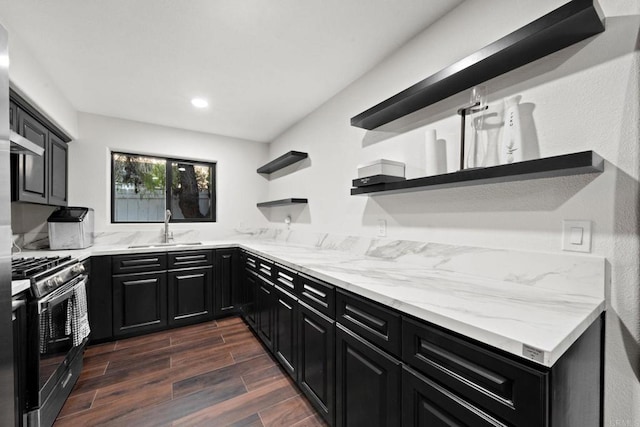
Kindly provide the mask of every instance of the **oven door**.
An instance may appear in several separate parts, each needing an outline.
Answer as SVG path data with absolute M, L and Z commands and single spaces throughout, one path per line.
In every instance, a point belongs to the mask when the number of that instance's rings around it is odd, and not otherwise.
M 74 344 L 74 338 L 76 322 L 71 319 L 72 313 L 70 306 L 75 287 L 80 285 L 85 287 L 89 276 L 81 275 L 47 295 L 37 301 L 38 325 L 37 348 L 31 350 L 38 355 L 38 401 L 36 406 L 40 407 L 47 399 L 59 381 L 69 381 L 69 365 L 78 353 L 82 352 L 87 340 Z

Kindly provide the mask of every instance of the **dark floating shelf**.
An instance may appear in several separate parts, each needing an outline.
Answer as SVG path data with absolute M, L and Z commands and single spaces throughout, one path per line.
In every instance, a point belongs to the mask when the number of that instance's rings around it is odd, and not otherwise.
M 264 174 L 269 174 L 281 169 L 292 164 L 302 160 L 308 157 L 308 153 L 296 151 L 289 151 L 289 152 L 273 160 L 257 169 L 257 173 Z
M 526 64 L 569 46 L 603 31 L 604 26 L 596 0 L 573 0 L 568 3 L 446 68 L 425 79 L 352 118 L 350 125 L 371 130 L 477 85 Z
M 307 204 L 309 199 L 303 198 L 287 198 L 289 199 L 284 199 L 272 201 L 257 203 L 257 208 L 268 207 L 281 206 L 295 204 Z
M 581 152 L 484 168 L 469 169 L 456 172 L 413 179 L 400 182 L 373 185 L 351 189 L 351 195 L 362 195 L 391 194 L 442 188 L 458 187 L 492 183 L 497 183 L 544 178 L 596 173 L 604 172 L 604 161 L 599 155 L 592 151 Z

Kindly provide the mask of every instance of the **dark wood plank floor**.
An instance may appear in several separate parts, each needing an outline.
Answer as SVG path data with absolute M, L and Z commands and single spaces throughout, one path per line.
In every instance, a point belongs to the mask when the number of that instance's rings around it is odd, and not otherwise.
M 247 427 L 262 426 L 327 426 L 292 381 L 265 349 L 240 318 L 234 317 L 89 347 L 84 355 L 84 368 L 78 381 L 53 427 L 102 425 L 111 426 L 243 426 Z

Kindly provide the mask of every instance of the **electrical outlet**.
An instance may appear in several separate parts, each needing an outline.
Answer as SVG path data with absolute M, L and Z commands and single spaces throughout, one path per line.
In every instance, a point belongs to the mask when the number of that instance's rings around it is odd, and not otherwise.
M 591 252 L 591 221 L 579 220 L 563 220 L 562 225 L 563 229 L 562 244 L 561 248 L 565 251 L 586 252 L 586 253 Z
M 378 231 L 377 236 L 380 237 L 386 237 L 387 233 L 387 225 L 386 221 L 387 220 L 382 219 L 378 220 Z

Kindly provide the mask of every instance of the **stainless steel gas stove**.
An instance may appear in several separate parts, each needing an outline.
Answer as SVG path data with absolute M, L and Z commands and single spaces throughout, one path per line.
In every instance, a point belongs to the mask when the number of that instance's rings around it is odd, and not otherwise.
M 82 368 L 82 354 L 88 338 L 89 329 L 86 308 L 86 285 L 88 278 L 82 264 L 68 255 L 67 257 L 48 257 L 18 258 L 12 260 L 12 284 L 21 283 L 32 290 L 27 298 L 27 396 L 26 400 L 27 412 L 26 421 L 28 426 L 51 426 L 75 383 Z

